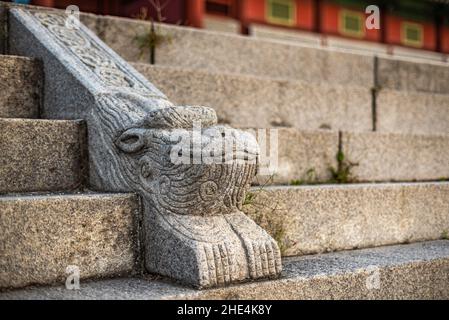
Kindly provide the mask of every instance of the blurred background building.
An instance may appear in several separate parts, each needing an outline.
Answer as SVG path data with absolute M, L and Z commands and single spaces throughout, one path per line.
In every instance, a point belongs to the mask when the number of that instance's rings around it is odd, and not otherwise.
M 285 0 L 127 0 L 96 0 L 21 0 L 14 2 L 19 2 L 59 8 L 64 8 L 72 4 L 77 5 L 82 11 L 100 14 L 151 19 L 164 22 L 220 31 L 253 35 L 254 36 L 300 41 L 305 44 L 364 50 L 375 52 L 397 53 L 406 52 L 419 54 L 421 50 L 440 54 L 444 60 L 449 52 L 449 0 Z M 380 29 L 369 30 L 365 26 L 366 15 L 365 10 L 368 5 L 377 5 L 380 10 Z M 142 15 L 142 9 L 147 10 L 147 14 Z

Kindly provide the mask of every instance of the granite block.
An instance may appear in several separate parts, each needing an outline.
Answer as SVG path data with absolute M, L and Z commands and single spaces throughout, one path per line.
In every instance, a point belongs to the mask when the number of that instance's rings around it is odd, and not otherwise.
M 43 77 L 42 68 L 41 64 L 37 60 L 24 57 L 0 55 L 0 90 L 2 93 L 0 97 L 0 118 L 37 118 L 39 115 L 39 111 L 41 104 Z
M 344 132 L 342 136 L 342 149 L 348 161 L 357 164 L 351 171 L 353 178 L 358 181 L 425 181 L 449 179 L 449 135 L 423 135 L 395 134 L 374 132 L 370 133 L 350 133 Z
M 283 255 L 288 256 L 320 253 L 331 251 L 389 245 L 410 242 L 440 239 L 449 229 L 449 205 L 447 201 L 449 194 L 449 183 L 445 182 L 433 183 L 364 184 L 303 186 L 297 187 L 269 187 L 252 189 L 252 196 L 245 206 L 244 211 L 271 234 L 279 243 Z
M 80 121 L 48 120 L 14 119 L 0 119 L 0 193 L 10 193 L 40 191 L 68 191 L 82 188 L 86 173 L 87 156 L 84 150 L 86 142 L 86 131 L 84 123 Z
M 138 201 L 136 195 L 124 194 L 68 194 L 66 195 L 49 195 L 7 196 L 0 197 L 0 268 L 0 288 L 15 288 L 35 284 L 64 284 L 68 275 L 65 269 L 72 264 L 79 268 L 81 282 L 86 279 L 126 275 L 131 275 L 133 270 L 136 270 L 137 248 Z

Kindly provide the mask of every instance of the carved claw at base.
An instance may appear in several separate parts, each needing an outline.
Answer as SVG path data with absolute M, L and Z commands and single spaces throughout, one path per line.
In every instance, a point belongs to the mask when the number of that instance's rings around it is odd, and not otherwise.
M 228 285 L 234 283 L 252 279 L 271 278 L 279 276 L 282 269 L 279 249 L 275 241 L 261 228 L 241 212 L 208 217 L 188 216 L 167 216 L 147 211 L 147 219 L 145 223 L 149 232 L 146 241 L 147 245 L 146 252 L 146 267 L 149 272 L 158 273 L 178 280 L 186 284 L 199 288 L 205 288 Z M 208 225 L 208 229 L 200 227 L 195 230 L 190 227 L 197 224 L 201 220 L 201 224 Z
M 253 279 L 268 277 L 274 277 L 280 274 L 282 270 L 281 257 L 280 251 L 277 244 L 266 231 L 259 226 L 242 212 L 238 212 L 226 216 L 227 220 L 232 227 L 234 231 L 240 238 L 245 248 L 246 252 L 249 274 L 249 276 Z
M 203 271 L 200 281 L 200 287 L 205 287 L 217 285 L 226 285 L 236 281 L 240 281 L 243 277 L 242 273 L 240 272 L 237 264 L 238 262 L 232 248 L 225 242 L 213 244 L 204 243 L 199 246 L 199 255 L 201 257 L 200 267 Z M 201 247 L 204 252 L 201 253 Z

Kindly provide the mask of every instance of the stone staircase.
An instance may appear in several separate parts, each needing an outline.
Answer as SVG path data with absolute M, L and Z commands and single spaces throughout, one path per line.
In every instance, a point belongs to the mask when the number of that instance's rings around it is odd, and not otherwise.
M 121 278 L 87 282 L 83 282 L 80 290 L 66 290 L 64 286 L 42 287 L 32 287 L 3 293 L 1 297 L 5 299 L 134 299 L 142 300 L 155 299 L 184 299 L 188 300 L 207 299 L 280 299 L 284 300 L 295 299 L 448 299 L 447 283 L 449 279 L 448 250 L 447 241 L 432 241 L 430 242 L 341 252 L 289 258 L 284 258 L 284 271 L 281 279 L 274 281 L 255 282 L 208 290 L 195 290 L 149 276 L 138 278 Z
M 86 190 L 87 159 L 86 148 L 86 126 L 82 120 L 48 120 L 40 118 L 40 109 L 43 79 L 40 63 L 33 59 L 15 56 L 0 55 L 1 94 L 0 99 L 0 212 L 0 285 L 2 289 L 38 284 L 55 284 L 64 282 L 67 276 L 66 267 L 75 265 L 82 269 L 83 277 L 99 278 L 131 274 L 137 265 L 137 234 L 139 202 L 134 194 L 103 194 Z
M 0 257 L 0 299 L 317 299 L 396 299 L 449 298 L 449 244 L 448 239 L 449 223 L 449 152 L 448 65 L 394 60 L 323 50 L 186 28 L 158 25 L 156 29 L 164 40 L 155 49 L 155 65 L 147 64 L 149 52 L 140 53 L 134 40 L 136 36 L 150 30 L 147 22 L 85 14 L 81 20 L 108 45 L 129 62 L 177 105 L 203 105 L 215 107 L 220 122 L 236 127 L 277 129 L 279 141 L 279 171 L 272 177 L 257 177 L 245 200 L 244 211 L 276 240 L 284 257 L 282 278 L 199 291 L 145 273 L 142 268 L 140 205 L 134 194 L 101 194 L 89 191 L 87 137 L 88 125 L 80 120 L 40 120 L 45 82 L 41 61 L 13 56 L 0 56 L 2 95 L 0 99 L 0 164 L 0 247 L 3 251 Z M 81 290 L 71 291 L 59 286 L 65 282 L 68 265 L 77 265 L 81 271 Z M 337 171 L 349 163 L 356 164 L 337 182 L 331 168 Z

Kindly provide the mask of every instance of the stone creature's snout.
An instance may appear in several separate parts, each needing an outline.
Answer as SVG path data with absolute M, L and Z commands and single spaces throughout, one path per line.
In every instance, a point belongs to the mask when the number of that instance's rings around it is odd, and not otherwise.
M 116 146 L 122 151 L 128 154 L 138 153 L 143 149 L 154 149 L 160 147 L 166 148 L 170 147 L 171 151 L 162 154 L 170 153 L 169 162 L 176 164 L 182 163 L 187 164 L 220 164 L 247 163 L 256 164 L 260 151 L 257 140 L 251 133 L 216 124 L 216 116 L 214 110 L 206 107 L 173 107 L 157 110 L 151 113 L 141 122 L 122 133 L 115 141 Z
M 221 162 L 230 164 L 234 162 L 237 162 L 242 164 L 246 162 L 256 164 L 260 151 L 259 145 L 255 137 L 251 134 L 242 130 L 233 129 L 225 126 L 214 126 L 203 131 L 201 138 L 202 146 L 203 154 L 207 155 L 207 151 L 211 151 L 210 155 L 221 155 Z

